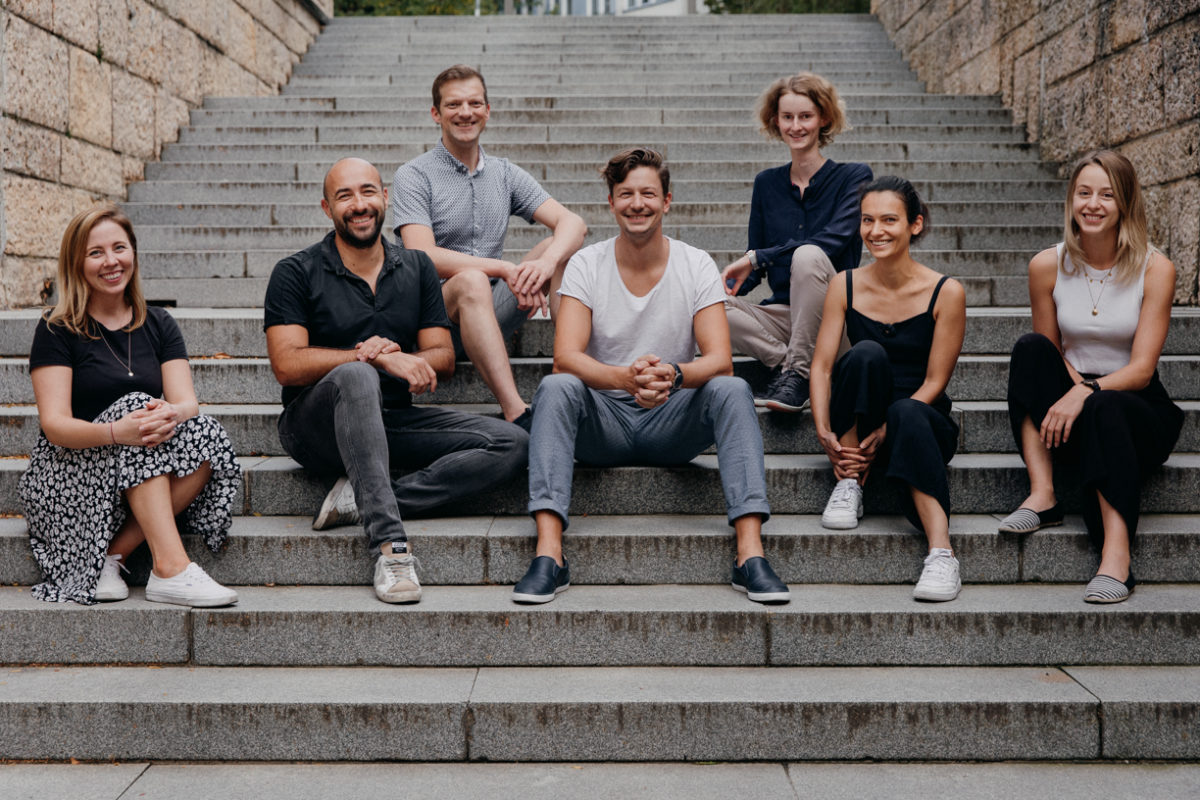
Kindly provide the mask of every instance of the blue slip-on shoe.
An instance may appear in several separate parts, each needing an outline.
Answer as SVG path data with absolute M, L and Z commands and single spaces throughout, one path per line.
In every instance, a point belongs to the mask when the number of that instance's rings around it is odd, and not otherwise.
M 745 593 L 749 600 L 761 603 L 782 604 L 790 601 L 790 591 L 785 583 L 778 577 L 764 557 L 750 557 L 740 567 L 734 564 L 731 585 L 733 589 Z
M 533 559 L 524 577 L 514 586 L 512 599 L 518 603 L 538 604 L 552 601 L 557 594 L 569 588 L 569 566 L 564 558 L 563 567 L 559 567 L 553 558 L 546 556 L 538 556 Z

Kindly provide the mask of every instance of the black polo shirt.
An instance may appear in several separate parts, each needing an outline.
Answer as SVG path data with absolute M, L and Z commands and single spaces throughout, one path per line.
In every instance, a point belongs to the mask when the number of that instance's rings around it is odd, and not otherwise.
M 350 350 L 358 343 L 376 335 L 393 340 L 406 352 L 416 352 L 418 331 L 432 327 L 450 328 L 442 297 L 441 288 L 433 263 L 423 251 L 409 250 L 383 239 L 385 259 L 373 293 L 365 281 L 345 268 L 335 243 L 335 234 L 331 231 L 323 240 L 278 262 L 272 273 L 264 301 L 264 329 L 277 325 L 302 325 L 308 330 L 310 346 Z M 407 382 L 380 372 L 384 407 L 408 407 L 412 401 Z M 308 387 L 282 387 L 282 402 L 286 406 Z

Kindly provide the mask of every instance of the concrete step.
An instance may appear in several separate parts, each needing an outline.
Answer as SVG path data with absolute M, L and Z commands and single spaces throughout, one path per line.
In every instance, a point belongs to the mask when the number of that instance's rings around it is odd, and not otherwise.
M 201 107 L 205 109 L 250 110 L 322 109 L 348 111 L 406 111 L 416 108 L 427 108 L 430 98 L 424 87 L 412 87 L 385 98 L 349 93 L 307 96 L 283 95 L 268 97 L 206 97 Z M 839 92 L 849 108 L 942 109 L 1004 109 L 999 95 L 939 95 L 923 93 L 882 93 L 861 91 L 845 91 L 839 86 Z M 565 96 L 519 92 L 508 94 L 493 92 L 489 86 L 489 99 L 493 113 L 513 109 L 533 109 L 626 108 L 630 106 L 629 96 L 617 93 Z M 664 94 L 655 100 L 654 107 L 664 109 L 743 109 L 748 114 L 752 114 L 753 100 L 745 94 L 726 91 L 703 93 L 691 91 Z
M 688 464 L 672 467 L 575 468 L 571 513 L 576 517 L 592 514 L 724 514 L 726 510 L 715 455 L 700 455 Z M 964 454 L 955 456 L 948 469 L 952 514 L 1009 513 L 1028 495 L 1028 477 L 1021 458 L 1012 454 Z M 313 515 L 331 483 L 308 473 L 290 459 L 281 457 L 242 457 L 244 488 L 234 508 L 247 515 Z M 827 459 L 822 455 L 765 455 L 768 498 L 774 514 L 820 514 L 835 483 Z M 1200 513 L 1200 453 L 1175 453 L 1146 479 L 1141 508 L 1146 513 Z M 527 507 L 527 479 L 521 474 L 490 491 L 461 501 L 454 510 L 465 515 L 524 514 Z M 0 514 L 22 513 L 15 486 L 28 464 L 24 458 L 0 459 Z M 871 514 L 897 514 L 903 509 L 897 487 L 885 484 L 866 492 L 865 508 Z M 1063 507 L 1072 514 L 1079 510 L 1077 480 L 1071 475 L 1060 476 L 1058 488 Z
M 191 364 L 198 397 L 209 403 L 269 403 L 279 401 L 279 387 L 265 357 L 207 358 L 193 356 Z M 961 356 L 948 388 L 949 395 L 957 401 L 998 401 L 1006 396 L 1008 355 Z M 1159 373 L 1167 390 L 1176 401 L 1200 400 L 1200 364 L 1193 355 L 1162 357 L 1159 364 Z M 441 384 L 436 393 L 439 403 L 491 403 L 494 398 L 472 365 L 465 363 L 459 365 L 453 378 Z M 0 390 L 6 403 L 34 403 L 26 358 L 1 358 L 0 363 Z M 515 357 L 512 361 L 517 390 L 525 397 L 531 398 L 542 377 L 551 371 L 550 359 Z M 760 364 L 737 357 L 734 372 L 756 386 L 765 379 L 766 371 Z
M 331 797 L 364 797 L 386 785 L 402 785 L 415 796 L 437 796 L 451 785 L 458 800 L 561 800 L 562 796 L 612 800 L 650 800 L 663 797 L 721 800 L 734 796 L 748 800 L 801 800 L 796 787 L 803 787 L 804 796 L 829 800 L 924 800 L 952 787 L 956 800 L 993 800 L 995 787 L 1002 786 L 1016 796 L 1087 800 L 1107 794 L 1153 798 L 1186 798 L 1200 783 L 1200 765 L 1173 763 L 1089 763 L 1055 762 L 969 763 L 762 763 L 754 764 L 662 762 L 641 764 L 481 763 L 348 764 L 344 763 L 268 764 L 182 764 L 141 762 L 114 764 L 0 764 L 0 785 L 12 786 L 16 798 L 87 797 L 116 800 L 123 794 L 153 800 L 206 800 L 233 787 L 259 800 L 324 800 Z
M 724 585 L 729 579 L 734 539 L 723 515 L 596 515 L 575 517 L 566 544 L 574 585 Z M 184 535 L 189 555 L 218 581 L 234 586 L 370 586 L 373 565 L 361 527 L 351 526 L 320 532 L 310 530 L 311 516 L 235 516 L 226 551 L 214 557 L 196 536 Z M 899 585 L 912 588 L 927 549 L 924 537 L 899 516 L 867 515 L 853 531 L 821 528 L 818 515 L 775 514 L 764 528 L 764 551 L 779 574 L 793 584 Z M 1024 584 L 1068 584 L 1078 591 L 1095 573 L 1099 559 L 1078 516 L 1068 516 L 1064 525 L 1023 536 L 998 535 L 996 526 L 1006 512 L 989 515 L 955 514 L 951 519 L 950 535 L 967 585 Z M 406 528 L 420 561 L 420 579 L 425 586 L 513 585 L 521 578 L 534 555 L 535 533 L 529 516 L 480 516 L 407 520 Z M 1134 562 L 1139 584 L 1200 583 L 1200 527 L 1195 514 L 1144 514 L 1140 521 Z M 18 518 L 0 518 L 0 585 L 27 586 L 42 578 L 30 551 L 25 520 Z M 129 563 L 132 585 L 145 585 L 150 563 L 144 550 L 134 554 Z
M 577 586 L 545 606 L 514 605 L 509 586 L 437 587 L 427 590 L 418 605 L 399 606 L 380 603 L 367 587 L 240 587 L 238 605 L 222 609 L 190 609 L 146 602 L 141 589 L 133 588 L 130 599 L 87 612 L 72 604 L 50 604 L 33 599 L 24 588 L 0 587 L 0 629 L 9 632 L 0 643 L 0 664 L 163 664 L 233 666 L 555 667 L 698 666 L 747 667 L 903 666 L 1200 665 L 1200 638 L 1192 634 L 1200 619 L 1200 584 L 1170 584 L 1140 587 L 1130 601 L 1111 608 L 1083 603 L 1081 585 L 970 586 L 952 603 L 923 604 L 911 599 L 911 586 L 793 586 L 791 604 L 768 607 L 752 603 L 726 585 Z M 912 581 L 919 572 L 919 561 L 914 561 Z
M 554 143 L 573 143 L 581 141 L 666 141 L 670 143 L 709 142 L 720 140 L 732 145 L 759 145 L 763 139 L 753 128 L 743 122 L 732 124 L 649 124 L 642 120 L 634 124 L 543 124 L 531 123 L 488 126 L 488 141 L 492 147 L 511 144 Z M 437 134 L 431 125 L 417 123 L 404 125 L 328 124 L 285 124 L 183 127 L 178 141 L 183 144 L 210 144 L 266 142 L 274 145 L 353 141 L 359 145 L 425 143 Z M 1025 133 L 1013 125 L 885 124 L 861 124 L 838 139 L 843 143 L 967 142 L 1025 142 Z
M 1200 752 L 1193 728 L 1200 703 L 1200 669 L 1193 667 L 1071 667 L 715 667 L 535 668 L 29 667 L 9 670 L 0 686 L 0 752 L 6 759 L 97 760 L 314 760 L 555 761 L 919 759 L 982 760 L 1045 759 L 1196 759 Z
M 585 51 L 580 53 L 582 64 L 571 61 L 482 68 L 490 88 L 494 83 L 499 91 L 511 90 L 522 81 L 529 81 L 531 88 L 544 90 L 548 87 L 561 86 L 570 94 L 616 84 L 650 82 L 667 92 L 677 87 L 693 87 L 699 64 L 672 64 L 668 67 L 629 66 L 618 58 L 598 65 L 586 63 L 591 60 Z M 428 85 L 452 55 L 447 54 L 435 62 L 431 59 L 422 63 L 375 64 L 365 59 L 353 64 L 320 66 L 294 71 L 288 84 L 294 91 L 304 93 L 307 89 L 340 85 L 359 87 Z M 809 68 L 820 73 L 836 84 L 875 83 L 888 86 L 919 84 L 917 77 L 898 56 L 882 63 L 866 63 L 842 56 L 836 60 L 808 61 Z M 731 86 L 757 85 L 760 91 L 779 77 L 778 65 L 756 69 L 736 64 L 725 70 L 711 68 L 711 60 L 703 73 L 705 81 Z M 740 57 L 742 49 L 735 45 L 715 48 L 708 55 L 715 60 Z
M 312 159 L 287 163 L 256 163 L 225 160 L 206 162 L 146 163 L 146 181 L 224 181 L 288 181 L 321 182 L 333 161 Z M 1002 180 L 1052 180 L 1055 176 L 1040 163 L 1017 163 L 967 159 L 962 161 L 928 160 L 921 161 L 875 160 L 871 165 L 876 174 L 903 174 L 924 181 L 952 181 L 957 183 Z M 754 160 L 671 160 L 672 180 L 752 180 L 757 171 L 779 165 L 777 158 L 763 158 Z M 540 180 L 582 180 L 599 182 L 597 163 L 539 159 L 535 161 L 522 161 L 521 166 Z M 405 161 L 397 159 L 373 161 L 387 181 Z
M 672 125 L 696 124 L 709 125 L 740 125 L 753 129 L 752 113 L 748 108 L 714 109 L 631 108 L 619 109 L 571 109 L 540 108 L 494 110 L 488 125 L 489 133 L 510 125 L 548 124 L 557 125 L 571 124 L 642 125 L 657 123 Z M 240 125 L 356 125 L 391 126 L 422 125 L 436 134 L 427 107 L 414 104 L 411 109 L 346 111 L 328 109 L 246 110 L 199 109 L 191 111 L 190 124 L 195 129 Z M 1005 109 L 892 109 L 879 108 L 855 108 L 848 111 L 856 128 L 861 125 L 981 125 L 1012 126 L 1011 114 Z
M 190 202 L 182 201 L 155 203 L 128 202 L 123 207 L 137 226 L 150 225 L 169 225 L 222 226 L 226 228 L 273 226 L 296 227 L 329 225 L 329 218 L 318 204 L 309 199 L 302 202 Z M 928 202 L 930 233 L 943 225 L 964 226 L 983 220 L 1003 219 L 1011 226 L 1034 226 L 1044 222 L 1061 209 L 1061 201 L 958 201 L 932 202 Z M 749 197 L 742 201 L 693 201 L 679 193 L 671 204 L 668 218 L 676 225 L 716 224 L 745 227 L 750 210 Z M 582 217 L 589 226 L 613 224 L 613 214 L 607 202 L 600 201 L 605 195 L 603 187 L 595 185 L 589 201 L 570 202 L 568 207 Z M 525 228 L 523 219 L 514 216 L 509 223 L 512 232 Z
M 296 251 L 322 239 L 329 231 L 329 225 L 242 225 L 238 226 L 141 224 L 138 228 L 139 245 L 149 250 L 239 250 L 264 249 Z M 1045 242 L 1052 242 L 1061 228 L 1051 224 L 1027 224 L 1017 228 L 1007 225 L 957 224 L 939 225 L 935 222 L 920 245 L 932 249 L 985 250 L 1023 250 L 1035 254 Z M 705 250 L 734 250 L 745 242 L 746 227 L 744 222 L 698 224 L 674 223 L 669 216 L 663 227 L 664 234 Z M 510 227 L 505 245 L 511 249 L 528 251 L 545 237 L 545 227 L 522 224 L 518 227 Z M 588 244 L 617 235 L 616 223 L 589 225 Z
M 316 181 L 183 181 L 162 180 L 131 184 L 130 203 L 283 203 L 319 204 L 321 185 Z M 914 186 L 928 203 L 981 202 L 977 198 L 986 197 L 985 203 L 1053 203 L 1061 206 L 1062 185 L 1059 181 L 1041 180 L 995 180 L 977 182 L 955 181 L 914 181 Z M 754 177 L 729 180 L 677 180 L 672 175 L 671 188 L 676 201 L 698 202 L 749 203 Z M 605 195 L 606 189 L 600 179 L 586 180 L 551 180 L 542 182 L 543 187 L 556 199 L 567 204 L 592 201 Z
M 744 42 L 734 43 L 714 37 L 705 37 L 694 40 L 695 52 L 676 54 L 664 64 L 656 60 L 636 61 L 601 53 L 589 56 L 561 51 L 491 53 L 487 51 L 471 55 L 471 63 L 490 80 L 493 76 L 565 71 L 606 70 L 647 73 L 674 72 L 690 67 L 710 67 L 713 61 L 708 56 L 718 53 L 724 58 L 734 53 L 739 57 L 727 67 L 742 72 L 779 74 L 779 62 L 763 57 L 746 56 Z M 404 70 L 422 76 L 435 74 L 450 57 L 446 52 L 422 52 L 422 48 L 412 46 L 378 45 L 364 43 L 361 53 L 357 48 L 313 48 L 295 65 L 293 74 L 317 75 L 347 71 L 363 71 L 364 58 L 369 54 L 370 61 L 391 72 Z M 865 42 L 851 53 L 835 42 L 806 42 L 800 52 L 788 60 L 789 68 L 796 70 L 844 69 L 848 67 L 889 66 L 903 72 L 909 68 L 898 52 L 889 45 L 877 46 Z M 797 42 L 794 36 L 786 34 L 771 41 L 765 38 L 755 40 L 763 46 L 774 49 L 780 45 L 790 49 Z
M 201 412 L 217 418 L 229 434 L 236 452 L 243 455 L 283 455 L 276 424 L 281 408 L 277 403 L 264 402 L 253 404 L 201 404 Z M 1012 453 L 1015 449 L 1005 402 L 996 401 L 967 401 L 956 403 L 953 413 L 960 427 L 959 453 Z M 765 454 L 818 454 L 823 452 L 815 436 L 808 413 L 794 415 L 773 413 L 760 409 L 758 417 L 762 431 Z M 28 455 L 36 441 L 39 431 L 36 406 L 31 405 L 0 405 L 0 457 Z M 1175 449 L 1181 452 L 1200 452 L 1200 401 L 1178 401 L 1185 414 L 1184 426 Z M 453 408 L 500 418 L 500 406 L 493 404 L 452 404 Z
M 344 88 L 361 97 L 388 97 L 389 101 L 394 100 L 398 87 L 410 88 L 413 80 L 380 76 L 369 80 L 327 78 L 323 79 L 298 79 L 294 84 L 290 82 L 280 89 L 282 94 L 321 97 L 328 96 Z M 647 97 L 647 103 L 654 103 L 659 95 L 681 91 L 713 92 L 742 91 L 749 97 L 755 96 L 764 88 L 762 80 L 746 80 L 733 85 L 724 81 L 695 80 L 694 75 L 692 80 L 680 80 L 673 83 L 661 84 L 648 79 L 643 85 L 630 86 L 629 98 Z M 552 79 L 528 80 L 511 79 L 489 84 L 489 95 L 493 90 L 497 95 L 510 94 L 552 94 L 564 96 L 590 96 L 599 88 L 608 88 L 608 84 L 559 84 Z M 897 94 L 912 94 L 924 91 L 924 82 L 901 78 L 891 79 L 868 79 L 840 81 L 846 92 L 877 92 Z M 430 71 L 431 78 L 437 71 Z
M 251 142 L 228 142 L 217 145 L 173 144 L 163 149 L 163 162 L 206 163 L 215 161 L 290 162 L 313 161 L 329 164 L 350 151 L 376 164 L 406 162 L 432 146 L 437 137 L 431 132 L 427 141 L 404 144 L 363 144 L 353 140 L 324 142 L 317 144 L 288 144 L 274 145 Z M 976 159 L 1003 162 L 1027 163 L 1037 161 L 1036 149 L 1031 145 L 1019 142 L 963 142 L 948 141 L 902 143 L 840 142 L 829 148 L 829 156 L 841 161 L 936 160 Z M 518 163 L 554 160 L 598 162 L 606 161 L 624 142 L 571 143 L 516 143 L 488 148 L 490 154 L 509 158 Z M 779 154 L 778 144 L 766 141 L 737 143 L 651 141 L 668 160 L 753 159 L 776 160 Z

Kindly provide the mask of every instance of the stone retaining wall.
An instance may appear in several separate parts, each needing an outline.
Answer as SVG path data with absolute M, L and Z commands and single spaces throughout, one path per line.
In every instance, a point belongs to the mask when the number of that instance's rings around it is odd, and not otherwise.
M 208 96 L 276 95 L 319 31 L 319 17 L 332 15 L 332 0 L 6 0 L 0 12 L 0 134 L 2 174 L 0 194 L 0 309 L 39 304 L 55 269 L 58 246 L 64 226 L 73 214 L 102 198 L 125 199 L 127 183 L 142 179 L 144 162 L 157 158 L 164 143 L 174 141 L 190 110 Z
M 1146 191 L 1152 238 L 1172 259 L 1180 272 L 1175 301 L 1194 305 L 1197 301 L 1197 268 L 1200 261 L 1200 0 L 872 0 L 872 9 L 927 87 L 934 92 L 1000 94 L 1019 124 L 1026 125 L 1029 140 L 1039 143 L 1043 157 L 1069 170 L 1070 163 L 1089 149 L 1107 145 L 1123 152 L 1135 163 Z

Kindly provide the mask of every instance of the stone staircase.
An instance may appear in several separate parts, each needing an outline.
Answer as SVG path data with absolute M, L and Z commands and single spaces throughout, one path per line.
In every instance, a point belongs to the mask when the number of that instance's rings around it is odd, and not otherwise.
M 995 522 L 1024 496 L 1024 471 L 1012 445 L 1003 402 L 1008 350 L 1029 325 L 1024 267 L 1032 253 L 1058 239 L 1062 186 L 994 97 L 926 95 L 871 16 L 732 16 L 659 19 L 338 19 L 320 36 L 279 98 L 210 99 L 129 194 L 148 295 L 173 307 L 189 345 L 199 398 L 226 425 L 244 461 L 245 483 L 227 553 L 214 558 L 192 541 L 196 560 L 242 595 L 236 608 L 192 611 L 131 600 L 88 608 L 39 604 L 26 588 L 37 579 L 14 489 L 38 427 L 25 365 L 35 312 L 0 312 L 0 617 L 0 760 L 165 761 L 778 762 L 724 767 L 599 765 L 574 774 L 553 768 L 455 766 L 465 797 L 498 796 L 480 776 L 542 776 L 561 793 L 638 795 L 637 786 L 658 786 L 655 796 L 725 796 L 749 779 L 763 781 L 765 796 L 869 797 L 875 780 L 937 797 L 945 767 L 796 763 L 815 761 L 1101 761 L 1053 768 L 1055 777 L 1024 784 L 1044 766 L 962 765 L 958 774 L 1045 788 L 1071 775 L 1056 796 L 1099 786 L 1180 798 L 1200 784 L 1195 765 L 1116 765 L 1117 761 L 1200 761 L 1200 316 L 1177 308 L 1161 366 L 1164 382 L 1188 414 L 1178 453 L 1149 481 L 1135 567 L 1143 586 L 1120 607 L 1088 607 L 1079 598 L 1096 564 L 1079 521 L 1026 537 L 998 537 Z M 427 591 L 419 606 L 389 607 L 373 599 L 364 537 L 354 528 L 315 533 L 308 523 L 326 488 L 283 455 L 275 431 L 279 392 L 266 359 L 260 301 L 273 263 L 328 232 L 318 201 L 324 170 L 345 154 L 370 158 L 385 176 L 437 140 L 428 112 L 432 76 L 455 61 L 477 64 L 488 78 L 493 115 L 484 143 L 489 153 L 513 158 L 588 222 L 593 241 L 615 233 L 596 168 L 619 147 L 645 143 L 665 151 L 675 192 L 667 233 L 707 249 L 722 266 L 743 252 L 751 182 L 757 170 L 783 162 L 783 148 L 756 135 L 752 105 L 766 83 L 784 73 L 813 68 L 839 85 L 854 126 L 826 154 L 913 179 L 933 210 L 921 260 L 964 281 L 970 304 L 965 350 L 951 385 L 963 441 L 952 465 L 952 535 L 967 584 L 957 602 L 928 606 L 910 600 L 924 542 L 898 515 L 894 496 L 868 496 L 868 516 L 855 532 L 824 531 L 817 520 L 833 482 L 807 417 L 762 416 L 773 518 L 765 530 L 769 558 L 794 590 L 790 606 L 759 608 L 727 588 L 732 545 L 712 454 L 675 469 L 577 469 L 569 552 L 576 586 L 547 607 L 515 607 L 508 595 L 534 551 L 523 480 L 462 504 L 454 517 L 410 523 Z M 534 319 L 513 342 L 515 377 L 526 398 L 550 368 L 551 326 Z M 499 413 L 476 371 L 465 362 L 434 399 L 481 413 Z M 289 780 L 317 796 L 337 796 L 352 780 L 288 769 Z M 516 220 L 506 245 L 514 258 L 541 234 Z M 189 796 L 169 771 L 155 773 L 165 796 Z M 740 358 L 737 373 L 758 379 L 760 368 Z

